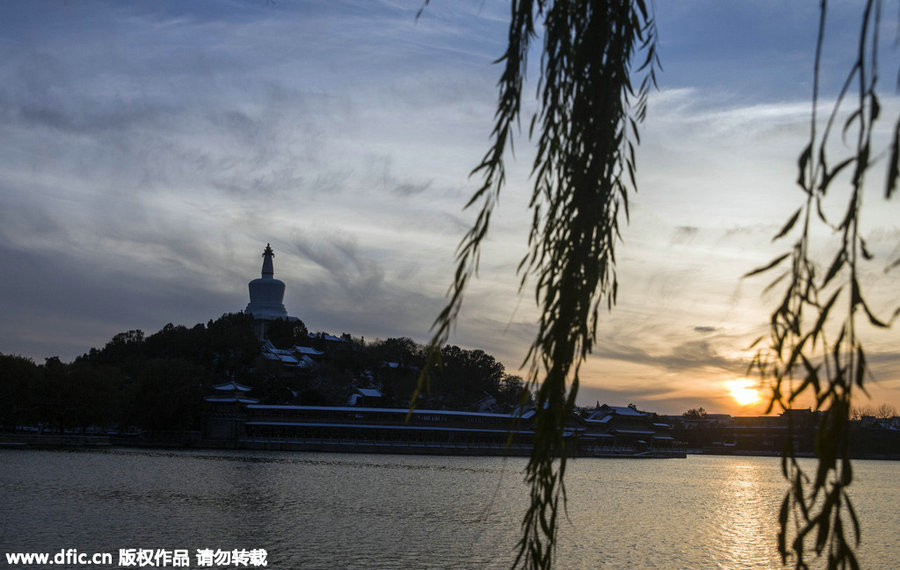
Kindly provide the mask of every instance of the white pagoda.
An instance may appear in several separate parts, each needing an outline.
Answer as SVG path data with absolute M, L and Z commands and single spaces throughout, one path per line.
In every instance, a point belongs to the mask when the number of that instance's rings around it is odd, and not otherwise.
M 261 277 L 250 281 L 248 285 L 249 289 L 250 301 L 246 308 L 245 313 L 252 315 L 255 322 L 255 330 L 260 340 L 264 339 L 270 322 L 279 319 L 284 319 L 295 322 L 296 317 L 290 317 L 283 303 L 285 288 L 285 282 L 274 278 L 273 251 L 269 243 L 262 254 L 263 260 Z

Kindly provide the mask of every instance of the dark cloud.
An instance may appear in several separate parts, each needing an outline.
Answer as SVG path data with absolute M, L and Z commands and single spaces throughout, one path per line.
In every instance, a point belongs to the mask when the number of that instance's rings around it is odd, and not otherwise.
M 52 353 L 69 359 L 96 346 L 101 346 L 117 332 L 138 328 L 152 333 L 168 322 L 191 324 L 243 309 L 241 293 L 229 294 L 214 290 L 190 272 L 155 275 L 130 271 L 125 267 L 118 269 L 114 266 L 92 264 L 88 258 L 76 258 L 61 252 L 22 250 L 0 244 L 0 272 L 5 276 L 0 282 L 0 311 L 3 315 L 0 331 L 0 351 L 25 354 L 39 359 Z
M 432 182 L 428 180 L 427 182 L 417 183 L 406 182 L 395 185 L 394 193 L 403 196 L 412 196 L 420 194 L 427 191 L 431 188 Z
M 657 387 L 648 387 L 620 389 L 584 385 L 579 388 L 577 399 L 578 404 L 582 406 L 590 406 L 596 403 L 623 406 L 633 403 L 648 411 L 657 411 L 647 408 L 646 403 L 658 399 L 668 391 Z
M 295 251 L 302 257 L 325 269 L 329 277 L 328 282 L 329 287 L 337 286 L 355 302 L 366 302 L 370 297 L 378 295 L 384 281 L 385 273 L 381 266 L 361 251 L 357 243 L 353 240 L 328 235 L 324 236 L 302 238 L 294 242 Z
M 710 333 L 714 332 L 718 330 L 717 327 L 709 326 L 694 326 L 693 330 L 700 333 Z
M 712 367 L 733 372 L 741 372 L 746 366 L 745 362 L 732 360 L 719 355 L 710 342 L 692 340 L 672 345 L 667 351 L 659 354 L 652 354 L 634 345 L 615 343 L 600 343 L 594 350 L 594 355 L 601 358 L 657 367 L 672 372 L 690 372 Z
M 683 244 L 691 242 L 696 237 L 700 231 L 700 228 L 693 226 L 679 226 L 675 228 L 674 233 L 671 239 L 671 243 L 676 244 Z

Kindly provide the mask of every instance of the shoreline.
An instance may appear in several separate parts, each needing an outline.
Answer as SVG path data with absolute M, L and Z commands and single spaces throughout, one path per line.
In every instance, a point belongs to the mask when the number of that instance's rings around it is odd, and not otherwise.
M 502 444 L 464 445 L 363 441 L 251 439 L 232 441 L 202 440 L 197 432 L 186 432 L 177 438 L 150 439 L 132 436 L 0 433 L 0 450 L 67 450 L 146 449 L 187 450 L 278 451 L 304 453 L 366 453 L 396 455 L 434 455 L 443 456 L 528 457 L 531 449 L 529 445 L 515 444 L 508 447 Z M 576 455 L 571 458 L 682 458 L 693 455 L 764 457 L 781 457 L 780 453 L 767 450 L 735 450 L 692 448 L 671 450 L 599 449 Z M 890 454 L 859 454 L 850 459 L 900 461 L 900 455 Z M 816 458 L 813 453 L 797 453 L 796 458 Z

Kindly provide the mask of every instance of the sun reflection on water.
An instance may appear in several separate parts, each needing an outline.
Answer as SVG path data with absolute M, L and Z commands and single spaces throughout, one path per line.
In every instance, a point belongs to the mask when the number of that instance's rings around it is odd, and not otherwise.
M 733 463 L 724 465 L 721 470 L 721 478 L 717 483 L 717 525 L 720 530 L 716 537 L 716 550 L 721 554 L 720 563 L 723 567 L 768 567 L 771 562 L 771 554 L 776 548 L 776 527 L 773 506 L 777 506 L 781 490 L 772 481 L 772 469 L 757 463 L 736 459 Z

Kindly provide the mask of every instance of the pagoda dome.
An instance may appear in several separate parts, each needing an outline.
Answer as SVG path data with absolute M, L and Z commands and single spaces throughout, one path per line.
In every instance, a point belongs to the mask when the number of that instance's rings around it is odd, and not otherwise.
M 284 282 L 274 278 L 273 259 L 274 253 L 268 243 L 263 254 L 263 261 L 261 277 L 253 280 L 249 284 L 250 303 L 246 307 L 245 312 L 252 315 L 257 320 L 288 319 L 288 314 L 283 303 L 285 288 Z

